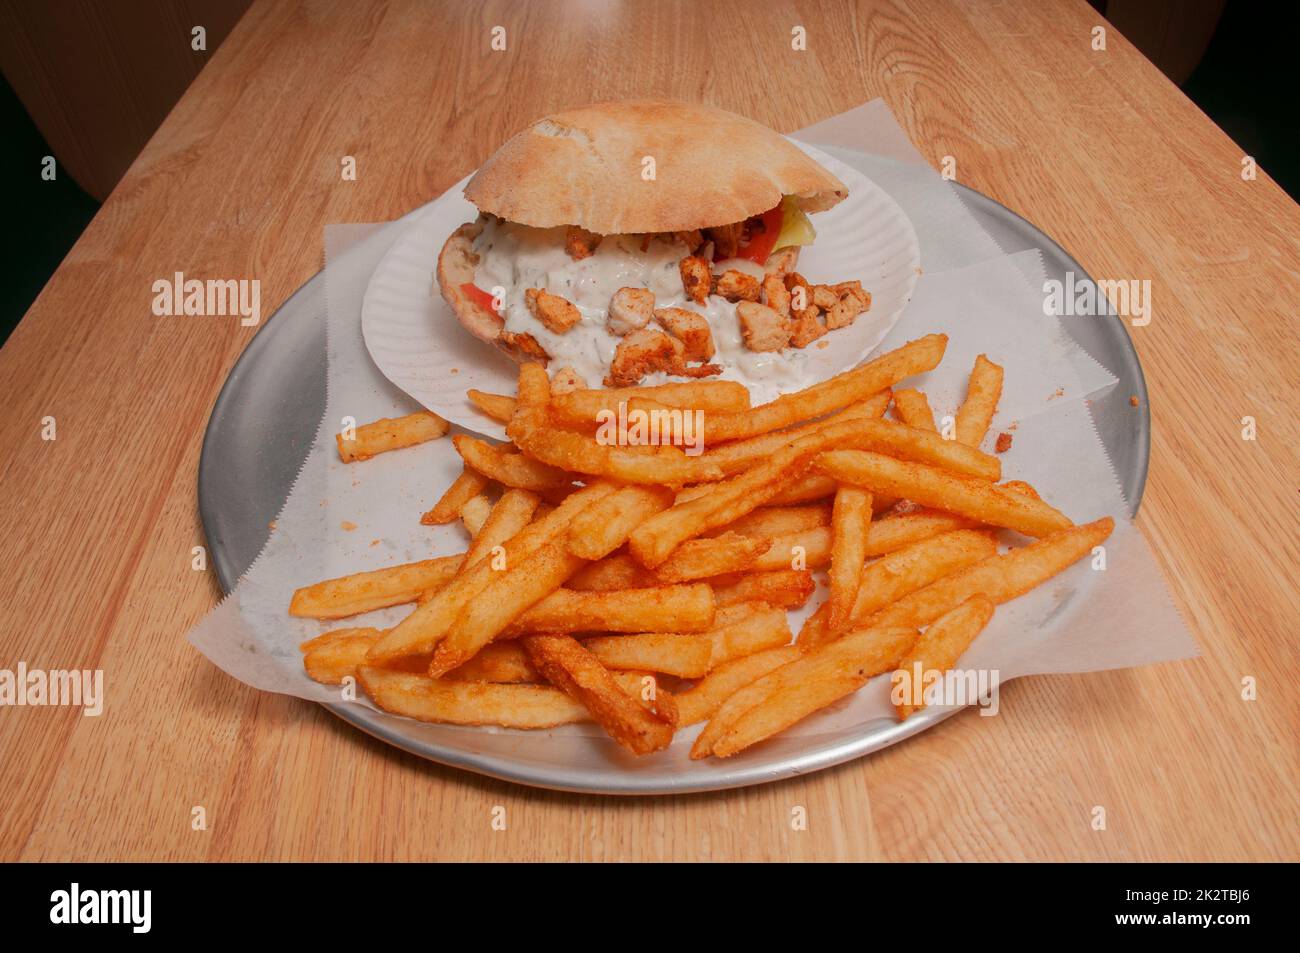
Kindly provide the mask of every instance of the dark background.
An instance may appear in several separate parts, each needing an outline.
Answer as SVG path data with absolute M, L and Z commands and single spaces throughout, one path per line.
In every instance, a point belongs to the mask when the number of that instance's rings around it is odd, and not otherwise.
M 1294 199 L 1300 194 L 1300 112 L 1296 108 L 1295 45 L 1289 30 L 1290 3 L 1205 0 L 1089 0 L 1152 60 Z M 0 122 L 6 146 L 0 152 L 8 218 L 5 223 L 0 290 L 0 342 L 6 339 L 101 205 L 65 169 L 65 157 L 52 149 L 9 82 L 11 70 L 18 88 L 37 89 L 28 74 L 34 66 L 7 46 L 9 38 L 24 31 L 59 47 L 49 59 L 77 60 L 80 52 L 66 43 L 71 19 L 96 10 L 96 3 L 54 4 L 49 9 L 0 0 L 0 43 L 5 75 L 0 91 Z M 192 53 L 160 83 L 146 71 L 152 59 L 142 51 L 136 73 L 123 81 L 137 93 L 119 125 L 126 132 L 112 143 L 122 153 L 95 174 L 83 170 L 82 179 L 104 196 L 234 24 L 247 3 L 241 0 L 205 10 L 191 2 L 151 17 L 148 4 L 132 7 L 130 13 L 152 27 L 168 51 L 186 50 L 189 23 L 208 23 L 207 52 Z M 41 158 L 52 153 L 59 163 L 56 181 L 40 179 Z M 45 128 L 67 135 L 57 115 Z M 145 27 L 138 23 L 128 35 L 137 37 Z

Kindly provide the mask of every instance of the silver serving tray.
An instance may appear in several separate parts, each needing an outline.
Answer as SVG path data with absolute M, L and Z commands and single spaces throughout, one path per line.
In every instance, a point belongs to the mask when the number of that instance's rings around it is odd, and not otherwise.
M 325 408 L 326 380 L 324 273 L 319 273 L 296 291 L 258 331 L 232 370 L 214 406 L 206 432 L 198 473 L 199 509 L 219 583 L 227 593 L 260 552 L 313 441 Z M 338 716 L 387 743 L 433 761 L 508 780 L 552 789 L 605 794 L 663 794 L 717 790 L 783 779 L 833 766 L 888 746 L 928 728 L 954 713 L 954 709 L 926 709 L 901 723 L 868 726 L 859 736 L 818 744 L 815 738 L 771 739 L 764 759 L 693 763 L 690 771 L 665 771 L 651 760 L 611 756 L 593 764 L 587 739 L 573 738 L 572 757 L 532 760 L 523 733 L 425 725 L 357 705 L 327 705 Z M 1150 441 L 1150 422 L 1146 386 L 1138 358 L 1122 319 L 1061 318 L 1072 338 L 1119 379 L 1117 385 L 1091 401 L 1091 412 L 1133 514 L 1137 512 L 1146 479 Z M 958 184 L 961 199 L 1007 253 L 1040 248 L 1048 277 L 1063 280 L 1067 271 L 1083 277 L 1085 270 L 1044 232 L 991 198 Z M 385 229 L 379 229 L 364 241 L 383 242 Z M 1129 404 L 1130 394 L 1140 400 L 1137 414 Z

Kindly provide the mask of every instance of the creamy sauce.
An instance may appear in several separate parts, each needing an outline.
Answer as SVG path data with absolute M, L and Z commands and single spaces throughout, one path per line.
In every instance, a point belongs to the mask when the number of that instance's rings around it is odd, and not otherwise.
M 713 294 L 702 307 L 685 296 L 677 265 L 689 252 L 684 244 L 654 238 L 642 253 L 640 235 L 607 236 L 590 257 L 575 261 L 564 250 L 565 228 L 540 229 L 494 220 L 487 223 L 473 245 L 479 259 L 474 284 L 492 294 L 497 287 L 504 289 L 502 313 L 506 331 L 530 333 L 552 358 L 551 371 L 570 366 L 593 388 L 601 385 L 621 338 L 607 331 L 606 316 L 611 296 L 621 287 L 647 287 L 655 294 L 655 308 L 681 307 L 703 315 L 711 327 L 716 353 L 711 362 L 724 367 L 720 377 L 745 384 L 755 404 L 773 399 L 781 393 L 813 383 L 806 355 L 797 349 L 768 353 L 752 352 L 744 346 L 735 304 Z M 525 303 L 525 290 L 540 287 L 565 298 L 578 308 L 583 319 L 563 335 L 552 333 L 531 315 Z M 763 267 L 747 260 L 733 259 L 713 264 L 715 274 L 733 268 L 762 278 Z M 644 384 L 660 383 L 674 378 L 660 372 L 643 379 Z

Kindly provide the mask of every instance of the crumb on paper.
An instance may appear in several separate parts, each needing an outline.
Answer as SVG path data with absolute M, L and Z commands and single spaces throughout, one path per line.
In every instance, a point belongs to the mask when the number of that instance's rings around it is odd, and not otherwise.
M 1016 431 L 1018 429 L 1019 421 L 1015 420 L 1010 423 L 1006 428 L 1007 431 L 1012 432 Z
M 1001 432 L 996 439 L 995 450 L 999 454 L 1007 452 L 1011 447 L 1013 439 L 1009 432 Z
M 1129 404 L 1133 407 L 1140 407 L 1140 401 L 1137 395 L 1134 394 L 1129 396 Z
M 381 539 L 376 538 L 371 541 L 369 545 L 372 547 L 379 545 L 381 543 Z
M 825 349 L 829 345 L 829 341 L 823 340 L 816 343 L 815 347 L 819 349 Z
M 358 528 L 358 524 L 348 520 L 343 520 L 340 525 L 343 530 L 350 532 Z
M 1048 397 L 1048 401 L 1053 400 L 1063 396 L 1064 394 L 1064 388 L 1058 388 L 1053 394 Z
M 273 532 L 277 527 L 277 521 L 273 519 L 268 524 L 268 529 Z
M 460 369 L 456 367 L 452 367 L 450 370 L 451 375 L 452 374 L 458 374 Z

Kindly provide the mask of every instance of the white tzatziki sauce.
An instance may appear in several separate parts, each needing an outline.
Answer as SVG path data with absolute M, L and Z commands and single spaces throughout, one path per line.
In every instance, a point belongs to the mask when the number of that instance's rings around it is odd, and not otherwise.
M 704 315 L 710 326 L 716 351 L 712 362 L 724 368 L 720 378 L 744 383 L 756 404 L 813 383 L 806 355 L 796 349 L 761 353 L 748 350 L 744 345 L 734 303 L 712 294 L 703 307 L 686 297 L 677 264 L 690 253 L 685 245 L 655 237 L 642 252 L 642 235 L 605 236 L 592 256 L 576 261 L 564 251 L 565 227 L 538 229 L 491 218 L 472 245 L 479 258 L 474 283 L 489 294 L 504 288 L 501 313 L 506 331 L 531 334 L 552 359 L 551 370 L 571 366 L 591 388 L 601 386 L 621 338 L 608 331 L 606 317 L 611 296 L 622 287 L 649 288 L 655 295 L 655 308 L 679 307 Z M 525 303 L 525 291 L 536 287 L 564 297 L 578 308 L 583 319 L 564 334 L 553 333 L 532 316 Z M 762 278 L 764 268 L 749 260 L 731 259 L 713 264 L 715 274 L 733 268 Z M 657 372 L 641 381 L 645 385 L 679 378 Z

